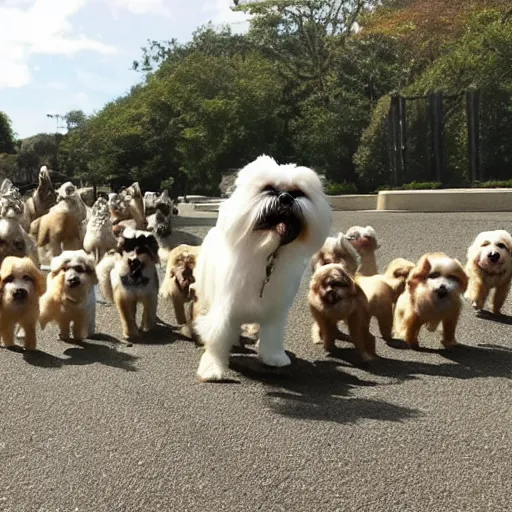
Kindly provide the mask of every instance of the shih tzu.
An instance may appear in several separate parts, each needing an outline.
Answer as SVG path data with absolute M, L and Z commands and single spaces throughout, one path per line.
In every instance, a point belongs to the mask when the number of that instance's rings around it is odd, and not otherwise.
M 24 350 L 34 350 L 36 346 L 36 325 L 39 318 L 39 298 L 45 292 L 46 286 L 45 278 L 30 258 L 8 256 L 3 261 L 0 268 L 0 294 L 1 300 L 0 313 L 1 317 L 0 328 L 0 335 L 4 346 L 9 347 L 14 346 L 14 330 L 17 325 L 24 331 Z
M 341 232 L 335 237 L 327 237 L 322 247 L 312 258 L 311 263 L 312 271 L 314 271 L 321 266 L 332 263 L 339 263 L 343 264 L 346 270 L 353 276 L 356 272 L 360 264 L 361 259 L 358 253 L 344 234 Z
M 64 340 L 69 340 L 71 330 L 75 341 L 80 341 L 93 335 L 96 309 L 94 287 L 98 281 L 95 269 L 94 257 L 88 254 L 83 250 L 65 251 L 58 256 L 52 259 L 50 266 L 50 272 L 47 277 L 47 289 L 40 301 L 40 322 L 42 330 L 48 323 L 54 322 L 58 325 L 60 338 Z
M 358 272 L 363 275 L 370 276 L 378 273 L 375 252 L 380 246 L 377 239 L 377 234 L 372 226 L 368 226 L 364 227 L 360 226 L 354 226 L 349 228 L 345 234 L 359 254 L 361 258 L 361 263 L 358 269 Z
M 411 348 L 415 349 L 419 347 L 418 335 L 422 326 L 426 324 L 427 329 L 434 332 L 441 322 L 443 327 L 443 336 L 441 342 L 446 348 L 456 345 L 455 333 L 462 306 L 462 295 L 466 291 L 468 283 L 467 275 L 458 260 L 451 258 L 442 252 L 424 254 L 410 273 L 407 282 L 405 291 L 399 296 L 394 313 L 394 333 L 396 337 L 405 340 Z
M 159 294 L 163 299 L 171 299 L 173 306 L 177 323 L 181 326 L 187 325 L 188 321 L 185 311 L 185 304 L 193 300 L 193 292 L 190 286 L 195 282 L 194 273 L 195 264 L 200 250 L 200 246 L 193 246 L 181 244 L 170 251 L 167 261 L 166 272 Z
M 209 231 L 202 244 L 195 271 L 197 299 L 193 306 L 194 327 L 205 347 L 197 373 L 199 381 L 218 381 L 226 378 L 231 347 L 239 340 L 241 324 L 260 323 L 259 355 L 264 364 L 276 367 L 286 366 L 291 362 L 283 347 L 286 319 L 308 261 L 322 245 L 330 229 L 331 211 L 318 176 L 312 169 L 292 164 L 280 165 L 269 156 L 261 156 L 239 171 L 232 195 L 221 205 L 216 226 Z
M 512 236 L 506 230 L 494 230 L 480 233 L 469 248 L 467 254 L 466 272 L 469 278 L 469 283 L 465 298 L 471 301 L 473 306 L 477 311 L 483 309 L 486 301 L 491 290 L 494 289 L 492 312 L 499 315 L 510 290 L 512 278 Z
M 325 351 L 332 352 L 335 348 L 335 341 L 339 334 L 337 323 L 343 320 L 347 323 L 351 339 L 364 361 L 375 359 L 375 339 L 369 331 L 370 314 L 368 301 L 364 293 L 342 264 L 333 263 L 321 266 L 316 270 L 311 278 L 308 296 L 309 307 L 314 321 L 312 328 L 313 343 L 323 344 Z
M 107 254 L 100 262 L 97 267 L 100 290 L 105 299 L 115 303 L 121 320 L 123 336 L 127 339 L 133 339 L 139 337 L 139 329 L 136 322 L 136 313 L 138 302 L 143 305 L 142 325 L 141 330 L 145 332 L 151 331 L 156 325 L 156 318 L 159 281 L 156 266 L 158 262 L 158 245 L 154 236 L 148 232 L 125 228 L 116 252 Z
M 107 252 L 116 248 L 117 244 L 117 240 L 113 233 L 108 203 L 105 198 L 99 197 L 93 205 L 90 218 L 87 225 L 86 233 L 84 238 L 83 247 L 86 252 L 94 254 L 97 264 Z

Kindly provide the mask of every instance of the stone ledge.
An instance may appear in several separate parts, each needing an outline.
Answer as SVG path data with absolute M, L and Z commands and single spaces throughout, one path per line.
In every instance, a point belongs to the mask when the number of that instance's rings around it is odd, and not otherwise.
M 370 194 L 368 195 L 350 195 L 328 196 L 328 200 L 333 210 L 338 211 L 347 211 L 370 210 L 375 210 L 377 207 L 378 194 Z
M 431 212 L 478 211 L 512 211 L 512 189 L 501 188 L 497 189 L 450 189 L 403 191 L 379 191 L 376 209 L 382 211 L 408 211 Z

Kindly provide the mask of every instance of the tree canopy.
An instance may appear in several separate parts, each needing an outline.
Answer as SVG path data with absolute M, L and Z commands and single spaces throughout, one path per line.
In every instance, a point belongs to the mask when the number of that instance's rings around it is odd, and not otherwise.
M 239 0 L 232 7 L 250 14 L 249 31 L 239 35 L 227 27 L 199 26 L 189 42 L 183 44 L 171 37 L 166 41 L 149 41 L 131 67 L 142 77 L 139 84 L 91 116 L 75 110 L 63 116 L 68 130 L 65 136 L 39 134 L 16 145 L 7 117 L 0 112 L 0 153 L 16 153 L 15 157 L 0 158 L 0 166 L 15 166 L 29 177 L 43 164 L 85 182 L 119 187 L 137 179 L 143 187 L 157 189 L 171 185 L 174 192 L 218 194 L 222 178 L 264 152 L 282 161 L 293 161 L 308 165 L 325 175 L 331 188 L 367 191 L 389 184 L 389 160 L 386 124 L 390 95 L 398 91 L 410 95 L 423 95 L 439 90 L 456 96 L 472 86 L 482 91 L 482 133 L 483 163 L 489 177 L 505 177 L 512 157 L 512 77 L 510 65 L 512 58 L 512 11 L 509 0 Z M 446 112 L 445 132 L 452 176 L 461 182 L 467 179 L 467 143 L 463 101 L 452 101 Z M 408 110 L 411 156 L 408 181 L 428 179 L 421 162 L 425 139 L 425 107 L 419 102 Z

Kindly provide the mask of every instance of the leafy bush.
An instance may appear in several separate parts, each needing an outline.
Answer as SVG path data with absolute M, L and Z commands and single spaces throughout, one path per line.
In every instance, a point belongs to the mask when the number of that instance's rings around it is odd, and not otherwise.
M 331 195 L 338 195 L 357 194 L 358 192 L 357 186 L 353 183 L 338 183 L 328 182 L 325 186 L 325 190 L 326 194 Z

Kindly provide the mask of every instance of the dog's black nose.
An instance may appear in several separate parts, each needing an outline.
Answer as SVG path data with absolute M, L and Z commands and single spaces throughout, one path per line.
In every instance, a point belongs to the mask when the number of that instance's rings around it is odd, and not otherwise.
M 20 289 L 16 289 L 13 293 L 13 296 L 15 300 L 25 300 L 28 296 L 28 291 L 22 288 L 18 288 Z
M 68 284 L 72 287 L 76 286 L 80 284 L 80 278 L 77 276 L 73 276 L 67 280 Z
M 500 259 L 500 254 L 497 252 L 492 252 L 488 255 L 488 259 L 493 263 L 497 263 Z
M 289 206 L 290 205 L 294 202 L 294 199 L 292 195 L 291 195 L 287 192 L 282 192 L 278 197 L 278 199 L 281 204 Z
M 448 294 L 448 290 L 445 285 L 441 285 L 437 290 L 437 295 L 441 298 L 446 297 Z

